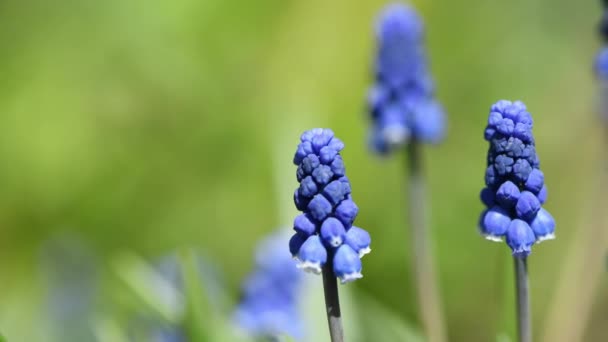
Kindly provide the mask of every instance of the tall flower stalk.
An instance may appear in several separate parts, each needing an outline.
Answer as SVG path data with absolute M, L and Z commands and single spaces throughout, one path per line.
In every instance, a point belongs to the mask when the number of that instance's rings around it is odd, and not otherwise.
M 298 167 L 296 174 L 300 186 L 294 192 L 294 203 L 302 213 L 294 219 L 294 234 L 289 243 L 290 252 L 298 262 L 298 267 L 306 271 L 318 274 L 322 273 L 327 317 L 332 342 L 342 342 L 344 338 L 336 277 L 344 284 L 361 278 L 362 263 L 360 259 L 370 251 L 371 240 L 367 231 L 352 225 L 358 213 L 358 208 L 352 199 L 349 179 L 345 175 L 345 168 L 340 152 L 345 146 L 329 129 L 316 128 L 303 133 L 293 160 Z
M 489 143 L 485 180 L 486 186 L 481 192 L 481 199 L 486 207 L 480 218 L 479 228 L 482 235 L 492 241 L 502 241 L 505 237 L 507 245 L 511 248 L 514 261 L 517 308 L 518 336 L 520 342 L 531 342 L 532 337 L 527 260 L 533 244 L 554 238 L 555 222 L 552 216 L 542 206 L 547 198 L 547 189 L 544 183 L 544 175 L 540 168 L 540 162 L 536 153 L 535 140 L 532 132 L 533 120 L 525 105 L 519 101 L 513 102 L 500 100 L 491 107 L 487 126 L 485 130 L 485 138 Z
M 445 130 L 445 115 L 442 107 L 435 99 L 433 81 L 428 70 L 428 64 L 424 43 L 424 30 L 422 21 L 413 8 L 399 4 L 389 5 L 381 14 L 376 27 L 377 53 L 374 71 L 375 81 L 368 94 L 368 106 L 372 123 L 370 135 L 370 145 L 373 151 L 379 154 L 388 154 L 402 147 L 407 146 L 408 168 L 408 209 L 412 239 L 412 265 L 422 319 L 428 339 L 432 342 L 441 342 L 446 340 L 441 304 L 430 244 L 427 219 L 427 204 L 422 155 L 422 143 L 438 143 L 443 139 Z

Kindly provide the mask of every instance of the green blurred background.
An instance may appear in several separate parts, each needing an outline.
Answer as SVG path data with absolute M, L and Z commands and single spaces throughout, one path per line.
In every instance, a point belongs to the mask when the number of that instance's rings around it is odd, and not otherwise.
M 386 160 L 371 155 L 366 146 L 367 124 L 364 103 L 374 52 L 372 23 L 385 1 L 267 0 L 250 1 L 190 0 L 164 1 L 140 0 L 72 1 L 6 0 L 0 2 L 0 313 L 0 331 L 12 341 L 46 341 L 40 329 L 47 322 L 43 309 L 49 293 L 42 249 L 57 236 L 77 237 L 95 257 L 102 290 L 95 295 L 95 311 L 113 312 L 107 293 L 117 285 L 109 265 L 116 255 L 128 251 L 153 259 L 182 246 L 195 246 L 222 271 L 228 292 L 237 296 L 241 280 L 251 268 L 254 241 L 281 225 L 289 225 L 296 212 L 291 199 L 296 182 L 291 158 L 301 132 L 312 127 L 331 127 L 347 146 L 343 154 L 360 212 L 357 222 L 373 235 L 373 253 L 364 260 L 364 279 L 347 286 L 374 299 L 414 326 L 420 325 L 409 268 L 410 248 L 406 219 L 404 154 Z M 482 137 L 489 106 L 498 99 L 523 99 L 534 117 L 538 149 L 549 188 L 548 210 L 556 217 L 558 239 L 535 247 L 530 263 L 535 335 L 539 341 L 605 341 L 608 318 L 608 278 L 605 271 L 606 227 L 599 181 L 602 152 L 602 134 L 596 112 L 597 92 L 591 64 L 600 42 L 595 30 L 601 14 L 599 1 L 538 0 L 429 0 L 412 2 L 426 21 L 431 68 L 450 121 L 446 143 L 425 150 L 432 215 L 432 232 L 450 341 L 493 341 L 513 335 L 512 275 L 508 247 L 483 241 L 476 232 L 487 147 Z

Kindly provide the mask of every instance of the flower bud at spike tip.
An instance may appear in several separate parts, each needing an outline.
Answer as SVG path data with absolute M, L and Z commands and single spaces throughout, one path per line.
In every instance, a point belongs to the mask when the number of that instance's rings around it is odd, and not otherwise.
M 334 274 L 344 283 L 361 278 L 361 257 L 370 251 L 371 238 L 365 230 L 352 225 L 358 213 L 358 208 L 352 198 L 350 181 L 345 174 L 344 162 L 340 154 L 345 144 L 335 137 L 333 131 L 326 129 L 313 129 L 302 133 L 293 161 L 298 166 L 296 174 L 300 184 L 294 195 L 294 204 L 302 213 L 294 219 L 293 227 L 296 232 L 289 242 L 290 253 L 299 261 L 298 267 L 313 273 L 320 273 L 324 265 L 329 262 L 334 268 Z
M 502 100 L 491 106 L 484 137 L 489 143 L 485 181 L 486 187 L 482 190 L 480 198 L 487 209 L 481 215 L 479 224 L 482 235 L 491 240 L 499 241 L 506 236 L 506 241 L 515 256 L 523 257 L 529 254 L 534 243 L 553 238 L 555 223 L 553 218 L 542 206 L 548 197 L 544 174 L 539 168 L 540 162 L 536 152 L 535 141 L 532 131 L 533 120 L 525 105 L 519 101 L 514 102 Z

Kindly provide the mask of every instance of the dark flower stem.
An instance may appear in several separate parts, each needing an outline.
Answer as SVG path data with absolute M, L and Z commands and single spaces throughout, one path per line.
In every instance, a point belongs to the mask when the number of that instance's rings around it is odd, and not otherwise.
M 418 142 L 412 141 L 408 145 L 409 193 L 408 203 L 411 232 L 412 249 L 413 253 L 412 258 L 413 268 L 421 317 L 426 333 L 429 342 L 446 342 L 446 335 L 443 321 L 440 297 L 438 291 L 433 259 L 428 235 L 426 194 L 422 163 L 421 146 Z
M 344 340 L 341 314 L 339 300 L 337 279 L 334 273 L 330 260 L 328 260 L 322 271 L 326 311 L 330 335 L 332 342 L 343 342 Z
M 527 258 L 522 258 L 514 257 L 516 291 L 517 316 L 518 326 L 517 325 L 518 333 L 518 342 L 531 342 L 532 340 L 530 311 L 529 290 L 527 264 Z

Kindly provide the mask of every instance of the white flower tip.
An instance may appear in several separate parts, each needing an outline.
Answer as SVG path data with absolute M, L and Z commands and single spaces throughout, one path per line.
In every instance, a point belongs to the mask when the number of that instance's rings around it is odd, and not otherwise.
M 365 255 L 371 252 L 371 248 L 370 247 L 366 247 L 361 249 L 358 251 L 359 258 L 361 258 Z
M 406 142 L 409 138 L 409 134 L 408 130 L 403 127 L 394 125 L 385 128 L 382 133 L 383 136 L 387 143 L 392 146 L 396 146 L 401 145 Z
M 554 233 L 550 233 L 545 235 L 537 237 L 536 243 L 539 244 L 544 241 L 549 240 L 555 239 L 556 237 Z
M 300 262 L 300 263 L 296 265 L 298 269 L 303 269 L 304 271 L 316 274 L 320 274 L 322 269 L 321 270 L 321 266 L 319 262 L 301 261 Z
M 330 244 L 332 246 L 336 248 L 343 244 L 343 239 L 340 237 L 335 237 L 331 239 Z
M 340 277 L 340 280 L 341 284 L 345 284 L 361 278 L 364 276 L 359 272 L 352 272 L 354 273 L 345 274 Z
M 500 236 L 493 235 L 489 234 L 483 234 L 482 232 L 482 234 L 486 240 L 497 242 L 502 242 L 503 240 L 504 239 Z

